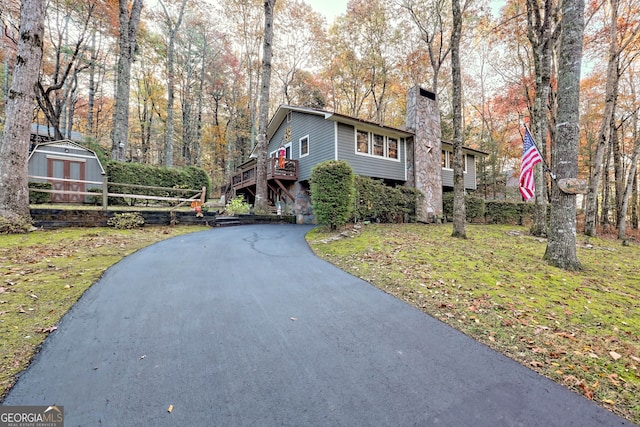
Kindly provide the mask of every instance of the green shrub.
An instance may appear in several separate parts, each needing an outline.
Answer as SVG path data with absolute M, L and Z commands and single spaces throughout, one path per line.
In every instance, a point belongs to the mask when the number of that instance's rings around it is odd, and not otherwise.
M 119 213 L 108 219 L 107 224 L 108 225 L 117 229 L 132 229 L 139 228 L 143 226 L 145 222 L 143 217 L 139 213 L 131 212 L 125 213 Z
M 244 196 L 241 194 L 235 197 L 229 201 L 226 205 L 225 210 L 227 215 L 234 216 L 242 214 L 248 214 L 250 211 L 250 205 L 244 200 Z
M 51 198 L 51 193 L 48 193 L 36 191 L 29 191 L 29 204 L 41 204 L 50 202 Z M 53 189 L 53 185 L 48 182 L 29 182 L 27 186 L 31 189 L 45 189 L 49 190 Z
M 485 200 L 481 198 L 470 195 L 465 195 L 465 200 L 466 220 L 470 222 L 474 220 L 480 220 L 484 221 L 486 208 Z M 443 195 L 443 212 L 446 218 L 453 219 L 453 206 L 454 192 L 445 192 Z
M 211 182 L 209 177 L 203 169 L 191 166 L 171 168 L 124 162 L 110 161 L 105 166 L 110 183 L 129 184 L 169 188 L 179 188 L 199 190 L 203 187 L 207 188 L 207 195 L 211 188 Z M 127 194 L 131 193 L 143 195 L 166 197 L 174 197 L 182 193 L 165 190 L 132 188 L 110 184 L 108 188 L 110 193 L 116 193 Z M 123 200 L 117 200 L 117 198 L 109 198 L 109 204 L 123 204 Z M 135 203 L 135 198 L 131 203 Z
M 96 193 L 96 195 L 88 196 L 87 197 L 87 203 L 94 205 L 101 205 L 102 203 L 102 189 L 100 188 L 91 188 L 87 190 L 87 192 Z
M 349 221 L 354 205 L 354 175 L 350 165 L 346 161 L 333 160 L 320 163 L 313 168 L 310 181 L 312 205 L 319 224 L 328 225 L 332 230 L 345 224 Z
M 355 209 L 353 215 L 354 220 L 370 221 L 382 223 L 403 222 L 415 222 L 416 214 L 417 201 L 420 196 L 420 192 L 414 188 L 404 187 L 391 187 L 385 184 L 380 180 L 376 180 L 369 177 L 356 176 L 354 181 L 355 185 Z

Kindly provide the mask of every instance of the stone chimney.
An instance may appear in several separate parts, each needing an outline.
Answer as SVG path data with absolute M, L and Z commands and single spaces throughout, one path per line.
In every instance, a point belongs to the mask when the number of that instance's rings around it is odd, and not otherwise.
M 441 159 L 441 141 L 440 114 L 436 94 L 416 86 L 409 90 L 407 97 L 406 114 L 406 126 L 407 130 L 414 133 L 413 150 L 408 147 L 407 157 L 409 174 L 408 183 L 421 191 L 424 196 L 423 202 L 418 206 L 417 218 L 418 222 L 434 222 L 438 216 L 443 215 L 442 188 Z

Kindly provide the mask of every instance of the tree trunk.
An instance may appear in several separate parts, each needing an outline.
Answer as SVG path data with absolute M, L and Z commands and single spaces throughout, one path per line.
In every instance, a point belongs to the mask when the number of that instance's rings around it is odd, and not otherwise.
M 162 1 L 159 2 L 163 8 L 166 18 L 169 36 L 169 40 L 167 54 L 167 116 L 165 140 L 165 165 L 170 167 L 173 166 L 174 145 L 174 109 L 175 87 L 175 72 L 174 68 L 175 46 L 175 40 L 181 24 L 187 0 L 183 0 L 181 4 L 177 21 L 173 23 L 169 14 Z
M 259 110 L 259 126 L 256 151 L 258 157 L 257 161 L 256 180 L 256 193 L 255 208 L 256 212 L 266 212 L 268 207 L 267 192 L 267 148 L 268 144 L 267 137 L 267 132 L 269 105 L 271 69 L 273 32 L 273 14 L 276 0 L 264 0 L 265 22 L 264 35 L 261 88 Z
M 624 192 L 622 196 L 619 218 L 618 229 L 618 238 L 622 240 L 626 239 L 626 220 L 630 197 L 633 190 L 634 178 L 636 175 L 638 161 L 640 157 L 640 137 L 635 142 L 633 154 Z
M 547 116 L 551 76 L 551 50 L 558 36 L 551 27 L 557 17 L 553 7 L 555 0 L 545 0 L 544 5 L 544 18 L 540 13 L 537 0 L 527 0 L 528 36 L 533 48 L 535 73 L 535 97 L 531 127 L 531 131 L 543 158 L 547 159 L 547 133 L 548 123 Z M 531 228 L 531 234 L 535 236 L 546 237 L 547 233 L 547 182 L 542 163 L 535 167 L 535 173 L 536 199 L 534 215 L 534 222 Z
M 579 118 L 579 92 L 584 26 L 584 0 L 564 0 L 562 4 L 562 13 L 563 19 L 561 40 L 558 58 L 558 95 L 557 138 L 553 147 L 555 162 L 554 168 L 558 179 L 577 177 L 578 166 Z M 548 243 L 544 257 L 551 265 L 568 270 L 578 270 L 582 268 L 576 254 L 576 195 L 563 193 L 554 182 L 552 191 L 551 212 Z
M 451 39 L 452 86 L 453 120 L 453 141 L 454 159 L 453 163 L 454 183 L 453 218 L 453 228 L 452 237 L 467 238 L 465 226 L 466 218 L 465 191 L 463 170 L 463 164 L 464 160 L 463 149 L 462 96 L 461 62 L 460 59 L 460 41 L 462 29 L 462 15 L 459 0 L 452 0 L 453 24 Z
M 89 73 L 88 93 L 87 112 L 87 135 L 92 138 L 94 134 L 94 112 L 96 89 L 96 80 L 95 80 L 98 55 L 96 44 L 96 36 L 97 30 L 94 30 L 92 34 Z
M 117 160 L 124 161 L 128 143 L 129 121 L 129 104 L 130 86 L 131 66 L 135 52 L 137 43 L 137 32 L 140 20 L 141 12 L 143 5 L 143 0 L 134 0 L 130 13 L 128 7 L 128 0 L 119 0 L 119 55 L 117 67 L 117 76 L 113 131 L 112 138 L 112 159 Z
M 617 41 L 617 22 L 618 0 L 610 0 L 611 8 L 611 18 L 609 31 L 610 39 L 607 75 L 605 94 L 605 106 L 598 143 L 594 159 L 593 168 L 593 172 L 590 179 L 585 212 L 585 235 L 594 236 L 597 234 L 597 197 L 603 171 L 602 164 L 606 146 L 609 142 L 610 130 L 610 126 L 614 112 L 614 103 L 616 96 L 618 85 L 618 65 L 619 51 Z
M 27 232 L 31 224 L 28 188 L 28 160 L 30 141 L 30 131 L 33 115 L 35 92 L 43 51 L 45 0 L 23 0 L 22 4 L 19 36 L 17 44 L 16 63 L 6 105 L 6 119 L 0 147 L 0 233 Z

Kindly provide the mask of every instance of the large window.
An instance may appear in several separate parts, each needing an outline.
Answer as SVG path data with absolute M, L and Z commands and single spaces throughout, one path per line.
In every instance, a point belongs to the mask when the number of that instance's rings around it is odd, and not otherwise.
M 299 145 L 299 147 L 300 157 L 304 157 L 308 155 L 309 153 L 309 136 L 307 135 L 299 140 L 300 147 Z
M 399 139 L 365 131 L 357 130 L 356 133 L 356 153 L 370 156 L 387 158 L 395 160 L 399 160 Z

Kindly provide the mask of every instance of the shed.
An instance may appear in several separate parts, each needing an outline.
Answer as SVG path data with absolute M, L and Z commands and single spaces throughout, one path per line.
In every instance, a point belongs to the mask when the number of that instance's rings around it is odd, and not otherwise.
M 105 172 L 95 152 L 69 140 L 62 140 L 38 144 L 31 153 L 28 160 L 28 167 L 29 181 L 38 182 L 50 182 L 55 190 L 60 190 L 72 192 L 85 192 L 92 188 L 101 188 L 103 176 Z M 69 193 L 51 193 L 51 202 L 59 203 L 63 202 L 81 203 L 85 201 L 86 195 Z

